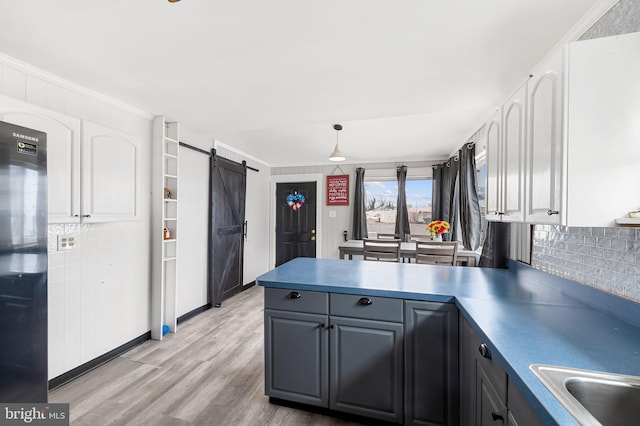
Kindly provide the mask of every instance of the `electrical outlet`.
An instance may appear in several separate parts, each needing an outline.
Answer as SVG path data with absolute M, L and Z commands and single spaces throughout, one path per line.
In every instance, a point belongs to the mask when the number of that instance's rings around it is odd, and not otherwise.
M 60 236 L 60 234 L 57 238 L 57 250 L 59 251 L 63 251 L 72 250 L 77 248 L 77 244 L 76 239 L 74 236 Z

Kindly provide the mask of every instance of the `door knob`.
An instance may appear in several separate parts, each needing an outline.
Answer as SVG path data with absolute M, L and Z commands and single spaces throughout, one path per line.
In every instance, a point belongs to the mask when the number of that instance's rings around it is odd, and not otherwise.
M 313 228 L 311 231 L 311 234 L 315 234 L 316 232 L 315 228 L 314 230 Z
M 312 240 L 310 241 L 315 241 L 316 239 L 315 235 L 314 237 L 313 235 L 310 239 Z

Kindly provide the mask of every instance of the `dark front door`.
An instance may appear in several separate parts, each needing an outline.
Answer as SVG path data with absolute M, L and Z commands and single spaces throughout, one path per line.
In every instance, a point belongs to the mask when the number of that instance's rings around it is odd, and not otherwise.
M 301 257 L 316 257 L 316 182 L 304 182 L 302 183 L 278 183 L 276 190 L 276 267 L 294 258 Z
M 243 254 L 246 186 L 246 168 L 241 164 L 213 155 L 211 159 L 211 205 L 210 262 L 210 295 L 214 306 L 219 306 L 223 300 L 231 296 L 242 288 Z

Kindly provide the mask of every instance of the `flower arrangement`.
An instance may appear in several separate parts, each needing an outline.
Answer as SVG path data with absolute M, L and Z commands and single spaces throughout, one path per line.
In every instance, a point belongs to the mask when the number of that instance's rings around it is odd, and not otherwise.
M 441 235 L 445 233 L 448 233 L 450 228 L 450 224 L 446 221 L 439 220 L 435 220 L 430 222 L 427 226 L 427 230 L 432 236 L 436 236 Z

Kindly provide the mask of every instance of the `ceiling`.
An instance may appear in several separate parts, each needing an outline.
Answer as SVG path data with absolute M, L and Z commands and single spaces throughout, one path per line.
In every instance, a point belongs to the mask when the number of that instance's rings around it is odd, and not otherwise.
M 342 123 L 339 144 L 349 163 L 444 159 L 471 136 L 505 98 L 524 80 L 528 72 L 599 0 L 401 0 L 232 0 L 183 0 L 175 4 L 164 0 L 118 0 L 98 1 L 76 0 L 0 0 L 0 52 L 154 114 L 165 115 L 193 133 L 213 138 L 275 166 L 325 164 L 337 138 L 332 124 Z

